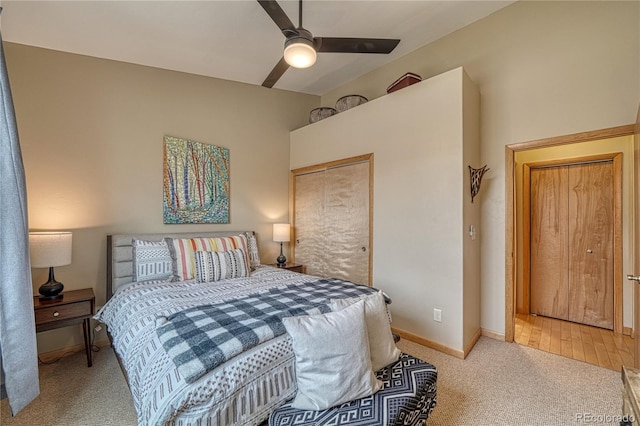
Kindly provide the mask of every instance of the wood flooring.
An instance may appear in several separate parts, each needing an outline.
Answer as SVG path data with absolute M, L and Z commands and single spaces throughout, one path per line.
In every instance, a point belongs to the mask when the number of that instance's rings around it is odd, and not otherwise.
M 545 317 L 520 314 L 516 314 L 515 341 L 519 344 L 614 370 L 621 371 L 621 365 L 633 366 L 634 341 L 632 337 L 615 333 L 613 331 Z

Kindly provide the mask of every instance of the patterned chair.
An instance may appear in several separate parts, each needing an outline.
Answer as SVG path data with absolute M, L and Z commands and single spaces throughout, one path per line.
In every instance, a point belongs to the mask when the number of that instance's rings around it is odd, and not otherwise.
M 269 419 L 269 426 L 330 426 L 346 425 L 355 426 L 377 426 L 420 425 L 426 420 L 436 404 L 436 392 L 437 370 L 433 365 L 407 354 L 402 354 L 398 361 L 378 371 L 377 376 L 384 384 L 382 389 L 373 395 L 322 411 L 313 411 L 297 410 L 286 404 L 273 412 Z

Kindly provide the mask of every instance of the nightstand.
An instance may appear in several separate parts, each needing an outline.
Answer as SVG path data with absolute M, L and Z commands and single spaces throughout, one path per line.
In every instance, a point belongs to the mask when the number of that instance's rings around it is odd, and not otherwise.
M 278 264 L 269 264 L 269 266 L 272 266 L 289 270 L 295 272 L 301 273 L 305 273 L 305 266 L 301 264 L 287 263 L 283 266 L 279 266 Z
M 40 332 L 82 323 L 85 347 L 88 367 L 92 367 L 92 354 L 90 338 L 90 318 L 93 316 L 95 304 L 95 298 L 92 288 L 78 290 L 66 291 L 62 293 L 63 298 L 50 301 L 40 301 L 38 296 L 34 296 L 33 300 L 35 316 L 36 332 Z

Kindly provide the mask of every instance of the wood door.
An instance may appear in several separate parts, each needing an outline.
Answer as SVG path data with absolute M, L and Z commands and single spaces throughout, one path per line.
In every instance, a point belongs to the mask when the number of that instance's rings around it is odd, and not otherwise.
M 531 170 L 531 279 L 531 312 L 537 314 L 610 329 L 614 328 L 614 181 L 612 161 L 606 161 L 542 168 Z
M 567 320 L 569 304 L 569 276 L 567 272 L 568 258 L 568 199 L 567 195 L 568 181 L 568 167 L 540 168 L 531 169 L 530 176 L 531 210 L 530 219 L 531 223 L 530 240 L 531 248 L 530 253 L 531 261 L 530 266 L 531 312 L 540 315 Z
M 613 263 L 614 213 L 613 166 L 611 161 L 576 165 L 569 167 L 569 284 L 569 320 L 575 322 L 609 329 L 613 329 L 614 290 L 613 279 Z

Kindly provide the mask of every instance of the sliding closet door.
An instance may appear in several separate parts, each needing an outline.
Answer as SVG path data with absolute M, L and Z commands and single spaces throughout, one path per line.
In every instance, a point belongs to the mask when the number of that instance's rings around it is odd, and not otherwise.
M 350 162 L 314 167 L 293 171 L 294 199 L 294 250 L 296 263 L 304 264 L 308 274 L 331 278 L 338 278 L 361 284 L 368 285 L 370 280 L 370 161 Z
M 324 225 L 325 211 L 324 207 L 325 187 L 325 171 L 317 171 L 295 176 L 295 214 L 295 262 L 304 264 L 306 273 L 313 275 L 324 276 L 326 265 L 325 230 Z
M 329 248 L 326 275 L 347 280 L 361 284 L 369 284 L 369 166 L 368 162 L 330 169 L 326 170 L 325 203 L 325 219 L 324 228 L 326 232 L 326 242 Z

